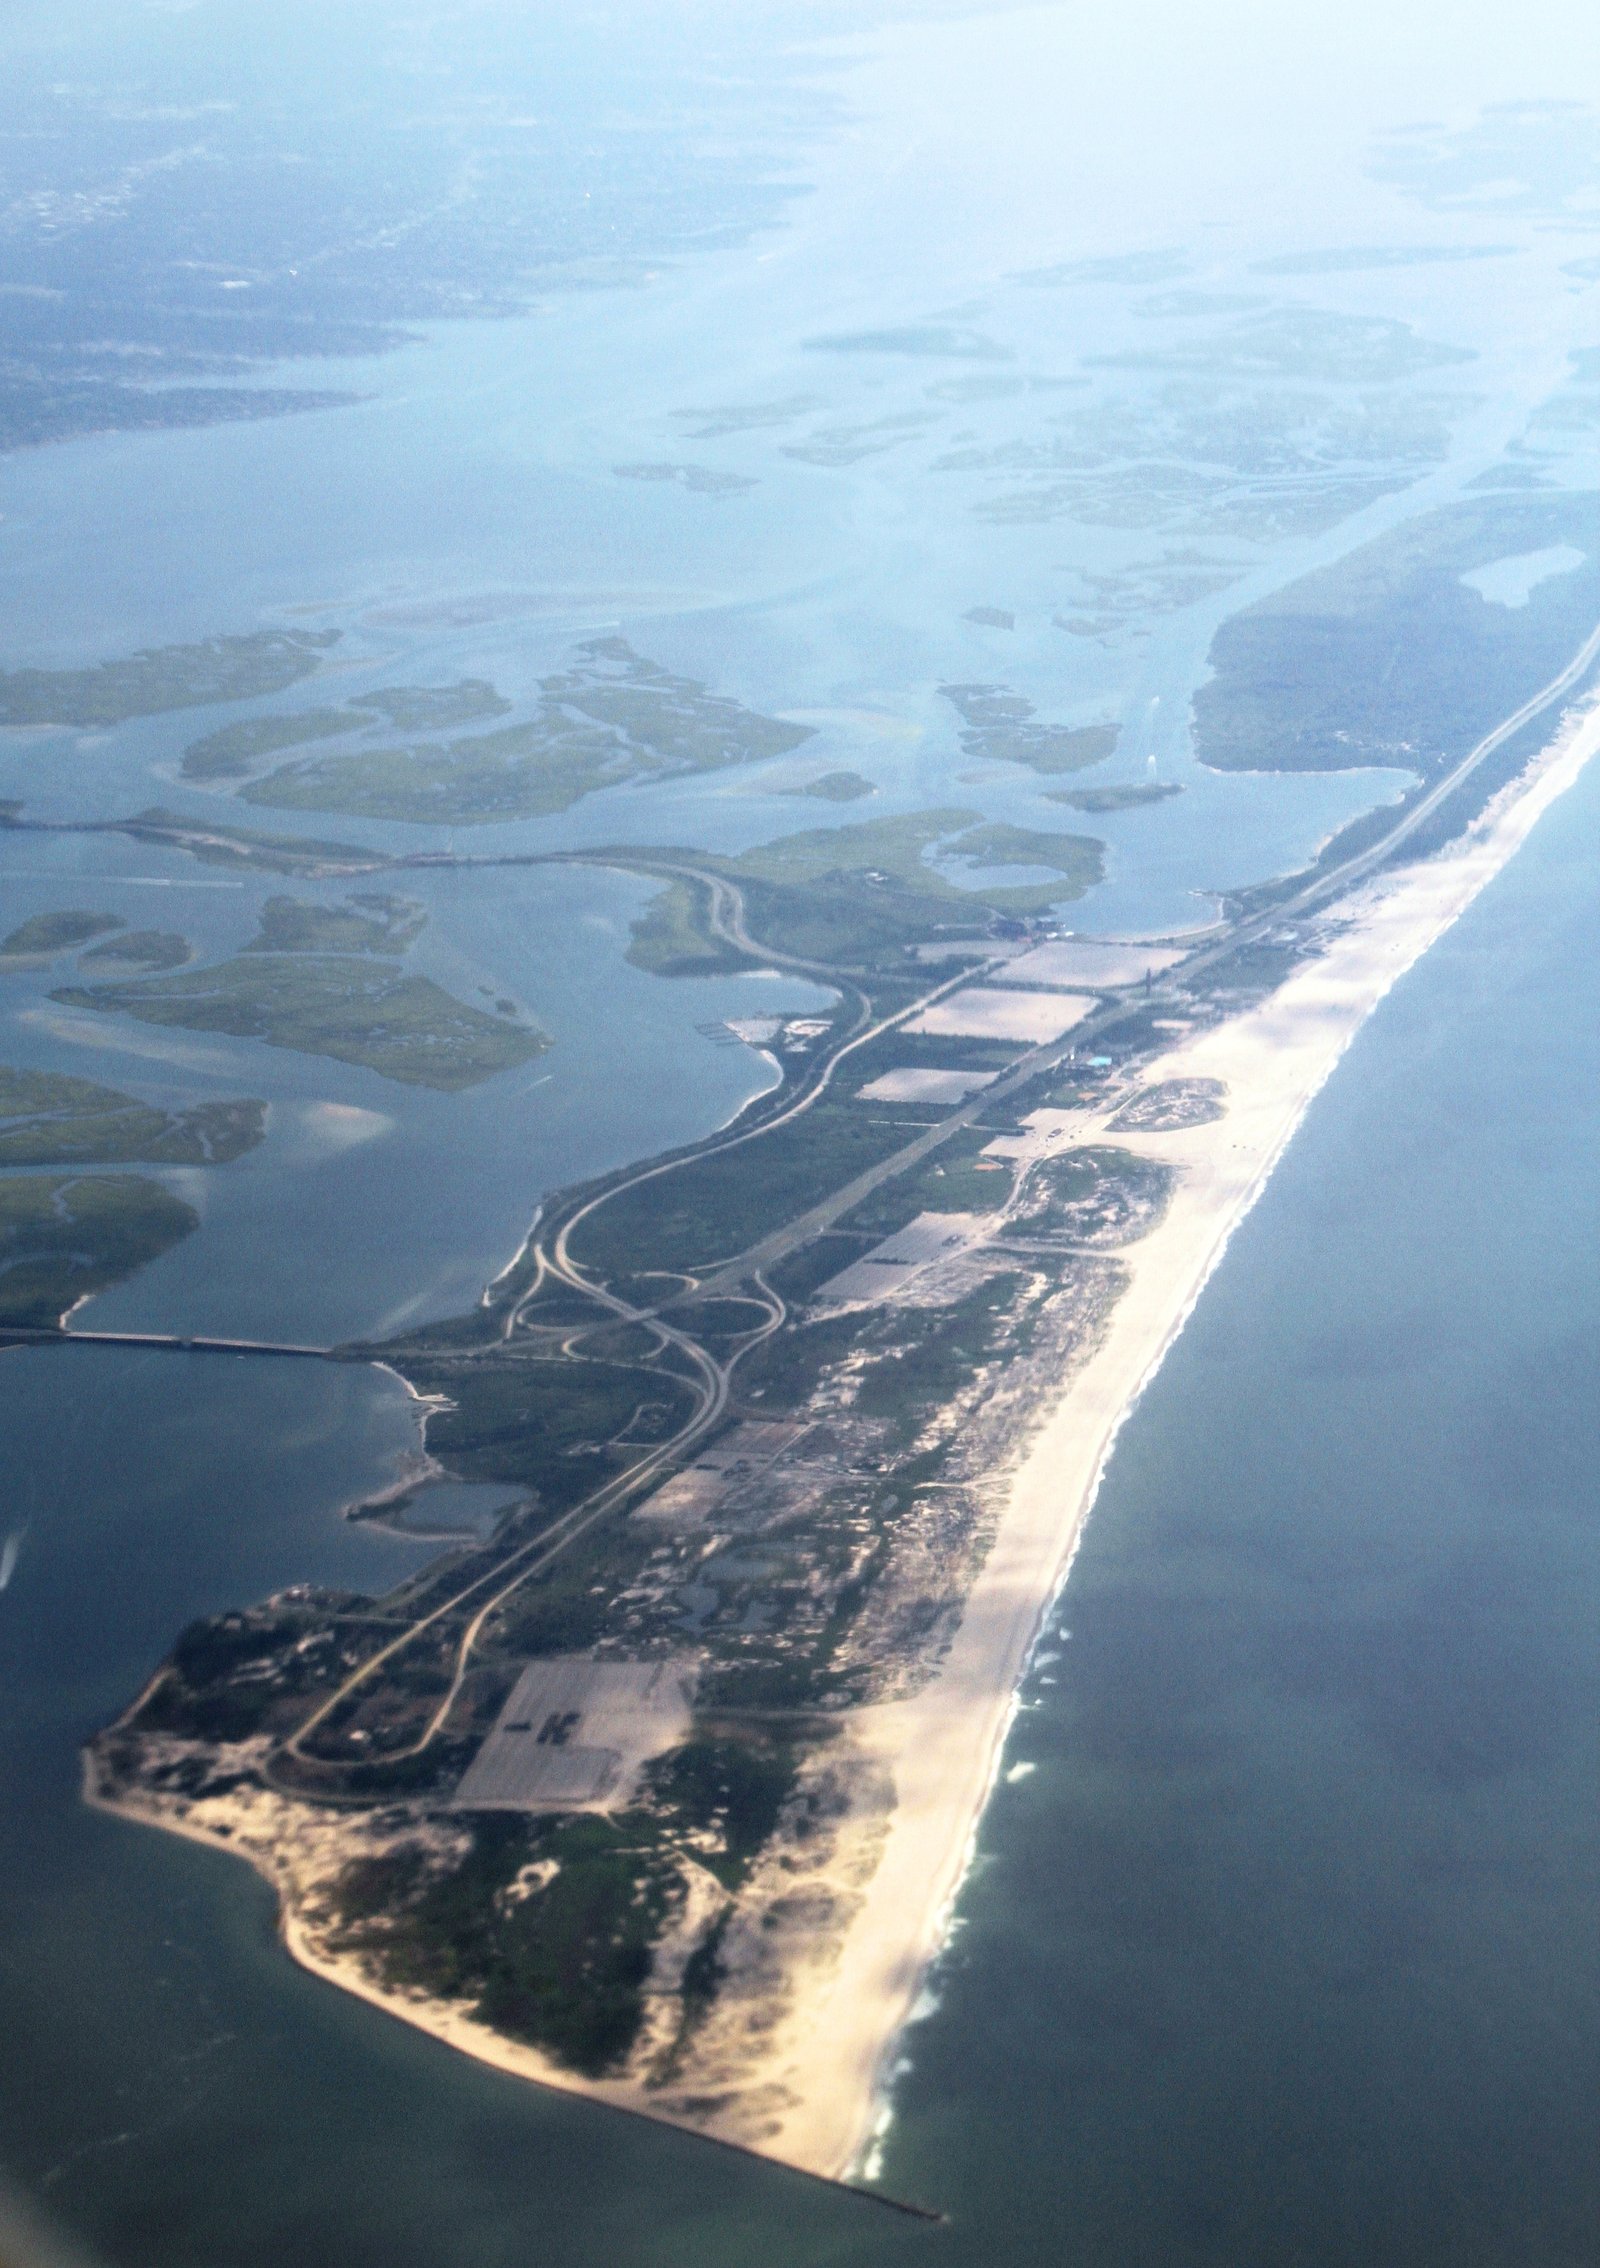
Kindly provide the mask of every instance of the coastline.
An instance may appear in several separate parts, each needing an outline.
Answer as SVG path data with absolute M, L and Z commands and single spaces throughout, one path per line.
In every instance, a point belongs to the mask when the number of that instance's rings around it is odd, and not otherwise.
M 662 2116 L 637 2100 L 637 2090 L 581 2077 L 531 2048 L 501 2036 L 451 2004 L 422 1994 L 407 1995 L 378 1987 L 353 1959 L 343 1959 L 317 1947 L 296 1908 L 297 1881 L 292 1867 L 275 1861 L 268 1842 L 234 1831 L 242 1807 L 209 1804 L 208 1812 L 234 1812 L 206 1826 L 178 1810 L 107 1793 L 94 1750 L 82 1751 L 81 1799 L 92 1810 L 171 1834 L 246 1864 L 272 1887 L 277 1899 L 277 1935 L 290 1958 L 307 1973 L 505 2074 L 645 2115 Z
M 319 1948 L 295 1908 L 300 1885 L 291 1866 L 275 1863 L 268 1846 L 237 1833 L 229 1820 L 203 1826 L 181 1811 L 107 1793 L 94 1748 L 81 1751 L 80 1798 L 89 1810 L 169 1834 L 246 1865 L 275 1893 L 277 1940 L 295 1965 L 320 1982 L 348 1993 L 389 2019 L 400 2022 L 510 2078 L 554 2089 L 624 2115 L 668 2126 L 741 2156 L 770 2158 L 775 2154 L 732 2133 L 720 2133 L 691 2118 L 675 2114 L 668 2101 L 651 2101 L 630 2081 L 609 2082 L 582 2077 L 530 2047 L 506 2038 L 458 2007 L 420 1993 L 403 1994 L 377 1986 L 356 1961 Z M 856 2192 L 868 2201 L 916 2219 L 939 2221 L 941 2214 L 878 2191 L 858 2188 Z M 833 2187 L 850 2186 L 847 2177 L 792 2163 L 790 2169 Z M 159 1678 L 159 1671 L 132 1707 L 136 1708 Z
M 320 1941 L 315 1888 L 340 1815 L 305 1818 L 271 1792 L 206 1801 L 205 1816 L 106 1792 L 92 1750 L 84 1756 L 85 1801 L 243 1859 L 275 1887 L 284 1948 L 304 1970 L 504 2073 L 657 2120 L 829 2180 L 871 2179 L 871 2151 L 886 2122 L 896 2051 L 929 1968 L 943 1946 L 999 1768 L 1026 1663 L 1066 1579 L 1117 1437 L 1323 1084 L 1372 1010 L 1512 857 L 1542 814 L 1600 748 L 1600 701 L 1566 714 L 1550 743 L 1463 834 L 1431 856 L 1380 874 L 1314 918 L 1320 938 L 1312 956 L 1262 1002 L 1175 1043 L 1140 1072 L 1140 1086 L 1181 1079 L 1219 1080 L 1228 1092 L 1224 1116 L 1177 1132 L 1106 1132 L 1106 1121 L 1129 1097 L 1125 1087 L 1082 1116 L 1073 1139 L 1106 1139 L 1180 1169 L 1168 1213 L 1144 1240 L 1119 1252 L 1128 1280 L 1099 1339 L 1070 1372 L 1008 1483 L 999 1524 L 943 1661 L 918 1693 L 852 1713 L 852 1747 L 888 1803 L 866 1800 L 809 1887 L 831 1893 L 835 1929 L 816 1932 L 784 1980 L 785 1989 L 719 2091 L 673 2097 L 627 2078 L 591 2081 L 496 2033 L 459 2006 L 378 1986 L 355 1958 Z M 381 1839 L 382 1827 L 365 1814 L 358 1834 Z
M 1220 1077 L 1230 1091 L 1227 1115 L 1211 1125 L 1172 1134 L 1116 1134 L 1119 1145 L 1178 1163 L 1184 1173 L 1165 1220 L 1125 1254 L 1131 1277 L 1100 1344 L 1069 1381 L 1014 1477 L 1001 1524 L 944 1663 L 919 1695 L 858 1713 L 854 1731 L 895 1774 L 896 1800 L 882 1856 L 825 1984 L 791 2015 L 772 2059 L 793 2108 L 762 2147 L 770 2155 L 841 2180 L 860 2173 L 886 2123 L 888 2090 L 901 2038 L 927 1974 L 943 1946 L 998 1771 L 1027 1661 L 1068 1575 L 1118 1434 L 1185 1325 L 1234 1232 L 1258 1198 L 1316 1095 L 1371 1012 L 1514 855 L 1540 817 L 1600 749 L 1600 701 L 1565 714 L 1553 740 L 1462 835 L 1433 855 L 1372 879 L 1318 918 L 1338 924 L 1328 946 L 1259 1006 L 1179 1044 L 1146 1068 L 1146 1081 Z

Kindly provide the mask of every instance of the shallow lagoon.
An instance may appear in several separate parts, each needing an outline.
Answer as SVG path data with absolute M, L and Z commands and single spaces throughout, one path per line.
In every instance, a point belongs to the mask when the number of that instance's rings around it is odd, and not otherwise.
M 420 1548 L 338 1520 L 415 1442 L 414 1408 L 377 1372 L 74 1349 L 0 1359 L 1 1534 L 19 1539 L 0 1610 L 4 1843 L 29 1855 L 0 1889 L 2 2160 L 114 2258 L 156 2264 L 877 2262 L 910 2244 L 948 2260 L 1356 2261 L 1402 2248 L 1417 2263 L 1594 2253 L 1591 1758 L 1594 1592 L 1579 1431 L 1597 1325 L 1572 1226 L 1593 1222 L 1590 786 L 1378 1019 L 1319 1108 L 1124 1443 L 1060 1619 L 1074 1633 L 1033 1679 L 983 1845 L 936 2013 L 913 2036 L 882 2179 L 950 2210 L 936 2230 L 734 2158 L 500 2081 L 293 1972 L 276 1946 L 266 1891 L 230 1862 L 86 1813 L 76 1801 L 76 1743 L 131 1695 L 186 1617 L 305 1578 L 381 1586 Z M 346 630 L 346 647 L 304 698 L 477 673 L 522 698 L 586 636 L 621 626 L 639 651 L 819 730 L 783 767 L 596 797 L 542 827 L 457 830 L 463 850 L 683 841 L 731 850 L 828 816 L 773 783 L 845 766 L 879 784 L 844 820 L 955 801 L 1023 827 L 1063 823 L 1032 775 L 963 758 L 941 681 L 1011 683 L 1054 721 L 1125 723 L 1107 778 L 1182 781 L 1170 803 L 1075 824 L 1108 840 L 1108 881 L 1067 916 L 1083 928 L 1160 929 L 1206 918 L 1206 893 L 1295 862 L 1395 777 L 1206 778 L 1188 761 L 1185 704 L 1218 619 L 1354 539 L 1350 528 L 1227 552 L 1233 586 L 1101 641 L 1057 629 L 1095 574 L 1124 578 L 1187 538 L 1129 528 L 983 520 L 934 454 L 1028 439 L 1060 397 L 972 388 L 972 361 L 808 351 L 816 332 L 987 326 L 1025 379 L 1182 336 L 1193 320 L 1082 277 L 1060 292 L 1006 279 L 1031 264 L 1188 235 L 1195 288 L 1294 244 L 1511 232 L 1526 248 L 1504 263 L 1318 277 L 1289 291 L 1480 348 L 1446 462 L 1362 515 L 1372 534 L 1489 466 L 1562 371 L 1576 303 L 1568 236 L 1497 214 L 1402 208 L 1362 170 L 1373 129 L 1544 83 L 1569 96 L 1592 79 L 1594 26 L 1559 11 L 1404 39 L 1345 8 L 1313 23 L 1136 17 L 1074 22 L 1070 55 L 1050 10 L 895 28 L 859 51 L 862 124 L 807 156 L 818 187 L 760 254 L 689 257 L 640 292 L 557 295 L 527 320 L 440 329 L 399 356 L 281 373 L 372 392 L 361 409 L 252 426 L 89 441 L 0 460 L 2 662 L 67 663 L 273 618 Z M 698 1023 L 815 993 L 771 980 L 664 986 L 620 960 L 636 881 L 509 874 L 415 878 L 435 917 L 420 955 L 444 982 L 513 992 L 557 1041 L 539 1065 L 462 1098 L 429 1097 L 311 1057 L 41 1009 L 39 973 L 3 975 L 7 1054 L 174 1099 L 260 1092 L 275 1106 L 268 1143 L 201 1186 L 202 1232 L 90 1312 L 105 1323 L 332 1334 L 449 1310 L 509 1255 L 542 1188 L 727 1117 L 769 1074 Z M 0 842 L 6 916 L 99 902 L 222 951 L 245 941 L 262 895 L 340 893 L 212 870 L 109 837 Z M 72 742 L 0 734 L 0 790 L 43 816 L 237 808 L 176 779 L 182 746 L 229 713 L 194 712 Z M 676 410 L 804 395 L 797 425 L 712 441 Z M 759 481 L 739 496 L 616 477 L 615 464 L 692 459 Z M 241 812 L 270 828 L 411 849 L 426 831 Z M 875 455 L 815 435 L 913 414 L 927 421 Z M 1206 149 L 1184 141 L 1197 86 L 1213 109 Z M 1012 105 L 1004 151 L 981 128 L 998 88 Z
M 832 996 L 803 980 L 766 974 L 661 983 L 625 963 L 628 924 L 651 890 L 635 878 L 589 869 L 527 869 L 493 874 L 427 873 L 399 878 L 404 891 L 430 906 L 431 925 L 409 961 L 465 1000 L 483 988 L 513 997 L 553 1041 L 545 1056 L 459 1095 L 401 1086 L 368 1070 L 247 1040 L 146 1025 L 50 1002 L 50 988 L 73 980 L 71 959 L 0 977 L 11 1004 L 9 1059 L 57 1069 L 69 1061 L 102 1081 L 161 1099 L 262 1094 L 271 1104 L 267 1141 L 232 1167 L 169 1177 L 204 1214 L 203 1229 L 149 1270 L 91 1303 L 79 1319 L 96 1327 L 329 1340 L 374 1335 L 466 1307 L 516 1252 L 540 1198 L 571 1180 L 713 1130 L 776 1080 L 775 1065 L 717 1030 L 730 1016 L 817 1010 Z M 336 904 L 345 891 L 270 877 L 212 883 L 187 859 L 109 838 L 67 839 L 78 855 L 69 874 L 58 857 L 48 884 L 7 889 L 8 905 L 91 903 L 145 923 L 155 891 L 127 869 L 158 870 L 160 918 L 214 955 L 237 949 L 255 933 L 255 906 L 284 890 Z
M 374 1373 L 76 1350 L 4 1358 L 6 1493 L 26 1532 L 0 1616 L 9 1733 L 0 1761 L 7 1842 L 34 1855 L 3 1891 L 9 2024 L 0 2064 L 10 2166 L 127 2261 L 494 2263 L 869 2263 L 901 2257 L 1211 2263 L 1293 2257 L 1334 2268 L 1403 2248 L 1418 2263 L 1587 2256 L 1600 2236 L 1590 2132 L 1600 2021 L 1592 1916 L 1600 1859 L 1593 1803 L 1600 1602 L 1588 1459 L 1599 1314 L 1589 1255 L 1596 1216 L 1594 878 L 1600 775 L 1590 774 L 1468 916 L 1380 1009 L 1310 1118 L 1122 1440 L 1072 1578 L 1034 1668 L 929 2017 L 911 2033 L 880 2179 L 950 2214 L 934 2229 L 706 2147 L 500 2081 L 294 1973 L 276 1950 L 266 1893 L 229 1862 L 85 1813 L 76 1803 L 75 1742 L 131 1691 L 184 1616 L 299 1576 L 368 1583 L 405 1564 L 407 1547 L 339 1523 L 335 1506 L 388 1472 L 411 1427 L 398 1393 Z

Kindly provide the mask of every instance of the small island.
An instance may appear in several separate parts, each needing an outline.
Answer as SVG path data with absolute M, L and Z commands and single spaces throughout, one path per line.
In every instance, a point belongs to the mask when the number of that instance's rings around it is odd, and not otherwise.
M 56 989 L 52 999 L 100 1014 L 126 1014 L 146 1023 L 223 1033 L 363 1066 L 400 1083 L 458 1091 L 534 1059 L 548 1043 L 514 1008 L 491 1015 L 457 999 L 429 978 L 404 972 L 395 965 L 423 929 L 424 909 L 402 899 L 370 893 L 335 907 L 279 897 L 266 901 L 257 937 L 233 958 L 216 964 Z

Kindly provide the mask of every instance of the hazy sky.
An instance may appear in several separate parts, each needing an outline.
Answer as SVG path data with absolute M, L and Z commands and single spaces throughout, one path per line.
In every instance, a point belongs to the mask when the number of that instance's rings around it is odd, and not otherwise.
M 883 135 L 847 137 L 826 184 L 840 199 L 840 222 L 860 228 L 867 203 L 894 257 L 945 265 L 962 239 L 1015 266 L 1077 248 L 1115 252 L 1140 243 L 1191 242 L 1197 228 L 1271 241 L 1341 242 L 1356 227 L 1391 236 L 1397 212 L 1393 192 L 1364 173 L 1373 133 L 1424 120 L 1465 127 L 1487 104 L 1530 101 L 1600 102 L 1600 9 L 1566 0 L 1451 0 L 1169 0 L 1120 0 L 1116 8 L 1067 0 L 1060 5 L 988 12 L 953 21 L 876 28 L 859 43 L 865 64 L 850 93 L 885 122 Z M 1589 212 L 1600 246 L 1600 119 L 1589 126 L 1593 165 Z

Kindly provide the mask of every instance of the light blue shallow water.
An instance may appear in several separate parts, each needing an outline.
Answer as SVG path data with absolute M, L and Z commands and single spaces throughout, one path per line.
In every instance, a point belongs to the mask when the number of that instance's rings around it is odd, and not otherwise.
M 910 2036 L 881 2179 L 948 2212 L 939 2227 L 483 2072 L 291 1969 L 263 1885 L 226 1859 L 89 1814 L 77 1801 L 77 1744 L 131 1696 L 186 1619 L 303 1579 L 381 1587 L 428 1548 L 339 1520 L 416 1442 L 413 1406 L 368 1370 L 70 1350 L 0 1357 L 0 1735 L 0 2163 L 115 2260 L 161 2268 L 561 2268 L 997 2262 L 1205 2268 L 1516 2268 L 1600 2251 L 1591 2115 L 1600 2058 L 1595 1787 L 1600 1595 L 1594 1526 L 1598 777 L 1579 790 L 1357 1042 L 1123 1440 L 1012 1747 L 932 2013 Z M 1597 322 L 1577 274 L 1587 207 L 1403 205 L 1367 171 L 1374 135 L 1409 117 L 1467 118 L 1511 89 L 1580 97 L 1600 79 L 1586 13 L 1465 7 L 1445 42 L 1429 10 L 1181 13 L 1142 1 L 1113 21 L 1047 8 L 890 26 L 856 49 L 845 132 L 802 156 L 815 188 L 756 255 L 687 256 L 639 292 L 558 295 L 524 321 L 441 328 L 398 356 L 280 373 L 371 394 L 360 409 L 251 426 L 94 440 L 0 459 L 1 665 L 67 663 L 270 620 L 341 629 L 335 665 L 291 702 L 479 673 L 519 700 L 600 632 L 817 732 L 796 761 L 589 799 L 546 823 L 454 831 L 465 851 L 683 841 L 731 851 L 793 829 L 941 804 L 1107 839 L 1107 882 L 1067 918 L 1114 931 L 1203 921 L 1215 892 L 1293 864 L 1397 775 L 1212 776 L 1192 764 L 1186 705 L 1217 621 L 1308 567 L 1452 494 L 1501 453 Z M 786 978 L 662 984 L 622 959 L 644 886 L 610 872 L 565 870 L 408 877 L 433 917 L 417 960 L 463 996 L 513 994 L 555 1042 L 535 1065 L 453 1099 L 261 1046 L 65 1013 L 43 997 L 74 970 L 0 972 L 5 1059 L 93 1075 L 165 1102 L 253 1092 L 272 1102 L 268 1142 L 224 1173 L 185 1177 L 202 1231 L 89 1311 L 101 1324 L 338 1336 L 450 1311 L 508 1257 L 542 1191 L 721 1123 L 771 1074 L 702 1025 L 819 996 Z M 951 316 L 995 332 L 1006 371 L 1082 379 L 1085 357 L 1178 339 L 1191 319 L 1088 284 L 1051 294 L 1013 281 L 1032 262 L 1186 241 L 1196 285 L 1239 287 L 1259 254 L 1463 231 L 1514 236 L 1515 257 L 1259 285 L 1477 350 L 1451 372 L 1450 457 L 1339 529 L 1251 546 L 1203 536 L 1239 573 L 1229 589 L 1101 640 L 1062 631 L 1090 576 L 1150 565 L 1190 538 L 1155 526 L 985 521 L 938 453 L 1047 437 L 1058 398 L 963 395 L 961 362 L 812 352 L 814 333 Z M 411 851 L 433 831 L 238 807 L 177 777 L 182 747 L 221 711 L 84 734 L 0 734 L 0 791 L 41 817 L 99 817 L 148 805 Z M 266 894 L 340 891 L 216 871 L 118 838 L 0 836 L 0 925 L 75 903 L 235 950 Z M 1182 781 L 1168 803 L 1079 821 L 1031 774 L 964 756 L 942 682 L 1004 681 L 1059 721 L 1123 720 L 1112 776 Z M 848 467 L 786 456 L 793 431 L 689 443 L 687 407 L 806 392 L 813 426 L 917 416 L 907 442 Z M 617 478 L 617 463 L 687 455 L 757 481 L 728 500 Z M 794 796 L 795 777 L 848 764 L 877 796 L 836 810 Z M 1593 483 L 1594 437 L 1570 419 L 1556 479 Z
M 400 876 L 397 886 L 430 909 L 430 927 L 407 961 L 468 1002 L 509 995 L 550 1040 L 548 1052 L 459 1095 L 400 1085 L 370 1070 L 245 1040 L 158 1027 L 54 1003 L 51 990 L 108 974 L 63 955 L 48 966 L 0 972 L 8 1060 L 82 1075 L 163 1103 L 255 1094 L 271 1104 L 265 1143 L 220 1173 L 182 1170 L 166 1176 L 202 1214 L 202 1231 L 83 1311 L 79 1321 L 108 1329 L 154 1329 L 325 1342 L 387 1334 L 423 1318 L 463 1311 L 518 1250 L 538 1202 L 566 1183 L 713 1130 L 777 1080 L 772 1059 L 732 1041 L 725 1019 L 826 1009 L 833 996 L 807 981 L 767 973 L 666 983 L 626 964 L 629 924 L 651 896 L 650 885 L 612 871 L 564 868 Z M 257 907 L 286 886 L 275 876 L 210 887 L 191 860 L 111 838 L 68 838 L 72 856 L 5 890 L 6 921 L 67 903 L 119 914 L 132 926 L 180 928 L 208 955 L 238 950 L 255 934 Z M 339 904 L 344 888 L 294 884 L 293 895 Z
M 406 1548 L 349 1532 L 332 1515 L 404 1437 L 397 1396 L 357 1374 L 80 1352 L 3 1358 L 5 1495 L 27 1526 L 0 1622 L 9 1729 L 0 1764 L 6 1848 L 30 1853 L 0 1889 L 7 2005 L 0 2088 L 10 2164 L 121 2259 L 155 2262 L 875 2262 L 908 2247 L 942 2261 L 1437 2263 L 1588 2259 L 1600 2235 L 1591 2110 L 1600 2069 L 1600 1823 L 1593 1800 L 1600 1693 L 1600 1544 L 1594 1521 L 1600 1091 L 1595 772 L 1370 1023 L 1311 1115 L 1120 1444 L 1007 1758 L 1034 1767 L 996 1797 L 931 2016 L 911 2033 L 882 2182 L 950 2213 L 934 2230 L 701 2146 L 497 2080 L 293 1973 L 274 1948 L 269 1898 L 240 1868 L 79 1809 L 73 1744 L 135 1685 L 185 1616 L 299 1577 L 379 1582 Z

